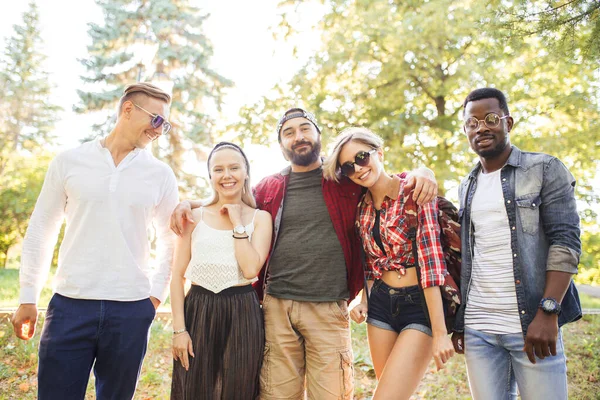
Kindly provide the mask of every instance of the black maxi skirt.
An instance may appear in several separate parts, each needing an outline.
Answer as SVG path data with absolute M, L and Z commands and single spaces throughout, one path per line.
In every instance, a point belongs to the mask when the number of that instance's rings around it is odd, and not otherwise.
M 256 399 L 259 394 L 259 381 L 265 340 L 263 318 L 257 295 L 251 285 L 230 287 L 218 293 L 214 293 L 200 286 L 193 285 L 185 297 L 184 306 L 185 322 L 192 341 L 195 357 L 190 357 L 189 371 L 185 370 L 179 361 L 174 361 L 171 394 L 171 400 L 247 400 Z

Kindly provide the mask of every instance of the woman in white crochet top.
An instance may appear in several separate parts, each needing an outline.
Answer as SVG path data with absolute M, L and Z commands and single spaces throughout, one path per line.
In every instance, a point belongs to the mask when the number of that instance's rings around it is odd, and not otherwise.
M 213 196 L 204 206 L 194 210 L 193 219 L 185 222 L 183 234 L 176 241 L 171 289 L 171 302 L 173 321 L 173 351 L 174 363 L 171 399 L 256 399 L 259 393 L 259 378 L 264 346 L 264 331 L 262 314 L 257 296 L 251 284 L 258 274 L 268 254 L 272 233 L 272 222 L 270 214 L 256 209 L 256 204 L 251 192 L 249 163 L 242 149 L 233 143 L 221 142 L 214 147 L 208 158 L 208 167 Z M 184 285 L 187 278 L 192 284 L 190 290 L 184 295 Z

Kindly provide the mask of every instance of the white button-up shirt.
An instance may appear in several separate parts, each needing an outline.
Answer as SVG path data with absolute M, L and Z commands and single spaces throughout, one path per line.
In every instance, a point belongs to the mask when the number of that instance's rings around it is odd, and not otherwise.
M 178 202 L 178 190 L 175 175 L 169 166 L 153 157 L 149 151 L 137 149 L 132 151 L 116 166 L 109 151 L 101 145 L 99 139 L 60 154 L 51 162 L 24 239 L 21 262 L 20 281 L 21 288 L 20 303 L 36 303 L 48 275 L 53 250 L 62 222 L 66 216 L 66 229 L 59 253 L 58 268 L 54 281 L 54 291 L 65 296 L 78 299 L 133 301 L 153 296 L 164 302 L 170 278 L 175 235 L 169 230 L 169 217 Z M 150 264 L 150 235 L 153 223 L 156 230 L 157 246 L 157 265 L 154 269 Z

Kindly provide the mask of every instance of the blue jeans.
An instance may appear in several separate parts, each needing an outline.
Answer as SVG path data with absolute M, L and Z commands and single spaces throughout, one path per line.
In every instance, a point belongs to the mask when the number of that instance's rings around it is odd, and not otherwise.
M 417 330 L 426 334 L 432 336 L 431 326 L 426 315 L 423 307 L 424 297 L 418 286 L 411 286 L 399 288 L 395 288 L 391 287 L 381 280 L 378 279 L 374 281 L 368 301 L 368 313 L 367 324 L 383 329 L 393 331 L 399 334 L 403 331 L 409 329 Z
M 564 352 L 562 334 L 560 329 L 556 348 L 557 354 L 543 359 L 536 358 L 536 364 L 532 364 L 523 350 L 524 340 L 522 333 L 501 335 L 484 333 L 473 329 L 465 328 L 465 354 L 469 383 L 472 396 L 474 400 L 492 400 L 517 399 L 517 387 L 523 400 L 562 400 L 568 397 L 566 358 Z
M 48 306 L 39 348 L 38 385 L 38 399 L 43 400 L 49 399 L 74 400 L 84 399 L 92 365 L 96 380 L 96 399 L 101 400 L 119 400 L 132 399 L 147 346 L 149 329 L 156 313 L 152 302 L 148 299 L 126 302 L 102 300 L 85 300 L 69 298 L 55 293 Z

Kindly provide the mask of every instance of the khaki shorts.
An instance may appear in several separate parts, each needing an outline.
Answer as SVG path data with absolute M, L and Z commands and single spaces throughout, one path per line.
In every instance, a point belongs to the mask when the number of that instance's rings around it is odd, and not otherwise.
M 305 399 L 305 390 L 308 399 L 322 400 L 335 399 L 353 399 L 353 357 L 351 345 L 349 315 L 346 301 L 322 302 L 309 302 L 281 299 L 265 295 L 263 307 L 266 340 L 264 358 L 261 373 L 261 400 L 278 399 Z

